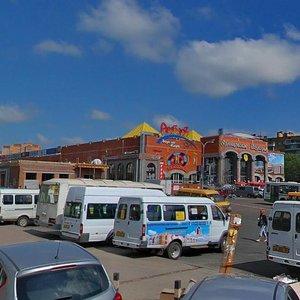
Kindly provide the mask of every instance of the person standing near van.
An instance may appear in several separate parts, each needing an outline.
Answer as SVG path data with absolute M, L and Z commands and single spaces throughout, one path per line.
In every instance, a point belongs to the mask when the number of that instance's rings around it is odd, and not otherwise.
M 259 242 L 262 240 L 260 239 L 264 237 L 266 239 L 264 240 L 266 243 L 267 239 L 267 235 L 266 231 L 267 225 L 267 220 L 266 213 L 265 209 L 260 209 L 260 214 L 258 218 L 258 225 L 260 229 L 259 230 L 259 238 L 255 241 Z

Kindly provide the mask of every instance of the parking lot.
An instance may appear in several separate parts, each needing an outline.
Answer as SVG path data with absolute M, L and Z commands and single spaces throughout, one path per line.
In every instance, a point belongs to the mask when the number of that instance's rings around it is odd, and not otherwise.
M 190 279 L 199 280 L 206 276 L 218 273 L 221 262 L 223 257 L 222 254 L 211 250 L 203 249 L 186 250 L 178 260 L 171 260 L 161 256 L 137 253 L 137 252 L 129 249 L 110 247 L 100 243 L 86 245 L 85 248 L 96 256 L 102 261 L 111 277 L 115 271 L 120 273 L 120 290 L 124 300 L 154 300 L 159 299 L 161 291 L 165 288 L 173 288 L 175 280 L 181 280 L 183 287 L 187 286 Z M 232 201 L 233 211 L 242 213 L 242 226 L 239 235 L 235 259 L 235 264 L 232 269 L 232 273 L 243 274 L 253 274 L 261 276 L 270 277 L 283 273 L 285 271 L 281 266 L 265 261 L 265 244 L 255 242 L 257 235 L 256 217 L 260 207 L 266 207 L 263 200 L 253 199 L 244 199 L 240 198 Z M 7 244 L 32 241 L 46 239 L 59 239 L 55 232 L 50 232 L 42 228 L 34 226 L 30 226 L 23 228 L 10 224 L 4 224 L 0 226 L 1 234 L 0 244 Z

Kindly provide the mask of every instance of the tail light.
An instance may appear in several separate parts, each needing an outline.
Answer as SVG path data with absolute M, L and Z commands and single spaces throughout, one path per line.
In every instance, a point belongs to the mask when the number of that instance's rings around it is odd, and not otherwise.
M 80 227 L 80 234 L 84 233 L 83 232 L 83 224 L 81 222 Z
M 113 299 L 114 300 L 122 300 L 122 297 L 120 293 L 118 292 L 117 291 Z
M 146 226 L 144 223 L 142 226 L 142 237 L 144 237 L 146 233 Z

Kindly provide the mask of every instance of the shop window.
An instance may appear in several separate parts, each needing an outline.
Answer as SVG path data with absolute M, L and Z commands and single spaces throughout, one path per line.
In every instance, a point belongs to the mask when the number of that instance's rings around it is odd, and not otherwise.
M 153 163 L 149 163 L 147 166 L 146 171 L 146 179 L 155 179 L 156 177 L 156 168 L 154 164 Z
M 118 165 L 117 172 L 117 179 L 120 180 L 125 179 L 123 178 L 124 174 L 124 168 L 122 164 L 121 163 Z
M 26 173 L 26 180 L 36 180 L 37 176 L 37 174 L 35 173 Z
M 134 181 L 133 180 L 133 165 L 131 162 L 127 164 L 126 169 L 126 180 Z
M 182 174 L 178 173 L 175 173 L 171 175 L 171 179 L 172 183 L 181 183 L 183 182 L 183 178 L 184 178 Z
M 59 178 L 69 178 L 69 174 L 59 174 Z
M 53 178 L 54 178 L 54 174 L 50 173 L 43 173 L 42 176 L 42 181 L 49 180 Z

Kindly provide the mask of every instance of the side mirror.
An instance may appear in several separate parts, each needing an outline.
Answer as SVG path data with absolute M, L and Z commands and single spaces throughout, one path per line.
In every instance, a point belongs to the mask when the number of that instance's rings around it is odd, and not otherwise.
M 268 220 L 271 221 L 272 221 L 272 217 L 269 217 Z

